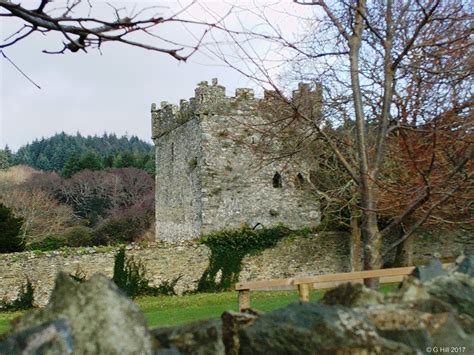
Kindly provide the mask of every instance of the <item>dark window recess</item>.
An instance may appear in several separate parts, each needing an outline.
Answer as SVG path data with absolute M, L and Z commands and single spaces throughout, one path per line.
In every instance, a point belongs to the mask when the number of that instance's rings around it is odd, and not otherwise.
M 276 172 L 273 177 L 273 187 L 276 188 L 282 188 L 282 179 L 281 175 L 277 172 Z
M 303 186 L 305 182 L 305 180 L 302 174 L 300 173 L 298 173 L 295 180 L 295 184 L 298 189 L 301 189 Z
M 174 161 L 174 143 L 171 143 L 171 161 Z

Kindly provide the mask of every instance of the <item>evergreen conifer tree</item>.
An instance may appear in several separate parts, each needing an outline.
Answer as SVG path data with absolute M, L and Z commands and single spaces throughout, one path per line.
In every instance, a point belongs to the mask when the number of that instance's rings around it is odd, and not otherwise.
M 14 216 L 11 209 L 1 203 L 0 204 L 0 253 L 17 252 L 24 250 L 24 240 L 20 235 L 20 231 L 23 223 L 23 219 Z

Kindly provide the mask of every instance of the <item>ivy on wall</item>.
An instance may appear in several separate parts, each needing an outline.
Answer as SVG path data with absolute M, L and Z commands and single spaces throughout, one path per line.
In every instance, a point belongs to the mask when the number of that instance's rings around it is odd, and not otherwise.
M 249 227 L 245 227 L 237 230 L 225 230 L 202 237 L 200 242 L 210 248 L 211 252 L 209 259 L 209 265 L 202 275 L 197 288 L 197 292 L 216 292 L 230 289 L 232 285 L 238 281 L 239 274 L 242 268 L 242 261 L 245 256 L 258 254 L 264 250 L 275 246 L 281 239 L 294 233 L 295 232 L 283 226 L 278 226 L 273 228 L 266 228 L 254 230 Z

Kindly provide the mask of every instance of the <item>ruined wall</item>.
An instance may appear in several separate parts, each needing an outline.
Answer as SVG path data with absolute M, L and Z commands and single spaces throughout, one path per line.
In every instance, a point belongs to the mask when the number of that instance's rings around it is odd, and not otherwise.
M 276 247 L 269 249 L 258 255 L 249 256 L 244 259 L 240 281 L 306 276 L 349 271 L 349 235 L 334 233 L 320 233 L 306 237 L 287 238 L 280 241 Z M 0 254 L 0 299 L 14 299 L 20 286 L 25 282 L 25 278 L 29 277 L 35 288 L 35 299 L 38 304 L 43 305 L 47 302 L 57 272 L 61 270 L 73 274 L 79 269 L 88 277 L 99 272 L 111 277 L 113 273 L 114 256 L 118 248 L 108 247 L 99 247 L 95 248 L 77 248 L 64 251 L 15 253 L 11 254 Z M 186 290 L 194 290 L 202 274 L 208 265 L 209 249 L 203 245 L 190 241 L 174 243 L 154 243 L 146 247 L 137 245 L 128 245 L 126 254 L 140 259 L 145 265 L 152 285 L 156 286 L 165 280 L 170 280 L 178 276 L 182 276 L 175 289 L 180 293 Z M 415 239 L 415 263 L 423 262 L 433 256 L 446 260 L 454 258 L 463 252 L 467 254 L 474 254 L 474 244 L 471 236 L 461 233 L 447 234 L 439 233 L 433 235 L 425 234 Z
M 254 145 L 259 138 L 252 126 L 263 123 L 259 104 L 269 98 L 255 99 L 251 89 L 237 89 L 234 97 L 226 97 L 224 88 L 214 79 L 211 85 L 202 81 L 195 91 L 195 97 L 189 101 L 181 100 L 179 108 L 164 101 L 159 109 L 152 105 L 153 137 L 156 147 L 156 239 L 161 240 L 178 240 L 191 239 L 202 234 L 226 228 L 236 228 L 246 224 L 253 226 L 260 223 L 266 226 L 273 226 L 280 223 L 296 228 L 318 225 L 320 217 L 318 200 L 302 188 L 302 181 L 309 178 L 304 172 L 310 169 L 303 159 L 281 162 L 264 163 L 256 153 Z M 310 93 L 308 85 L 300 85 L 299 90 L 293 94 L 298 104 L 302 92 Z M 276 173 L 281 176 L 281 185 L 275 188 L 273 182 Z

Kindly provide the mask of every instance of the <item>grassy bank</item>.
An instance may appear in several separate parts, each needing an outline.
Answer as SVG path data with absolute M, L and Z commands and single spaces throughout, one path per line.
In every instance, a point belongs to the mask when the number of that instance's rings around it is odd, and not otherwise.
M 182 296 L 171 296 L 147 297 L 137 298 L 135 301 L 143 311 L 150 327 L 163 326 L 169 326 L 187 323 L 202 319 L 219 318 L 222 313 L 226 310 L 237 310 L 237 292 L 223 292 L 221 293 L 211 293 L 193 294 Z M 292 291 L 284 291 L 280 292 L 252 292 L 252 307 L 264 311 L 270 311 L 284 306 L 298 300 L 298 296 L 296 292 Z M 0 334 L 6 332 L 9 328 L 9 322 L 23 313 L 21 312 L 4 312 L 0 314 Z M 322 296 L 322 292 L 315 292 L 311 294 L 311 300 L 317 300 Z
M 223 292 L 221 293 L 204 293 L 181 296 L 142 297 L 134 300 L 144 313 L 150 327 L 179 325 L 202 319 L 219 318 L 225 310 L 232 310 L 236 311 L 238 307 L 236 292 Z M 277 291 L 273 292 L 251 292 L 251 303 L 253 308 L 266 312 L 283 307 L 293 302 L 298 301 L 298 294 L 294 291 Z M 0 334 L 6 332 L 9 328 L 10 321 L 22 314 L 22 312 L 0 312 Z M 323 295 L 323 291 L 313 291 L 310 295 L 310 301 L 318 301 Z M 385 293 L 397 286 L 395 285 L 385 285 L 381 287 L 381 291 Z

